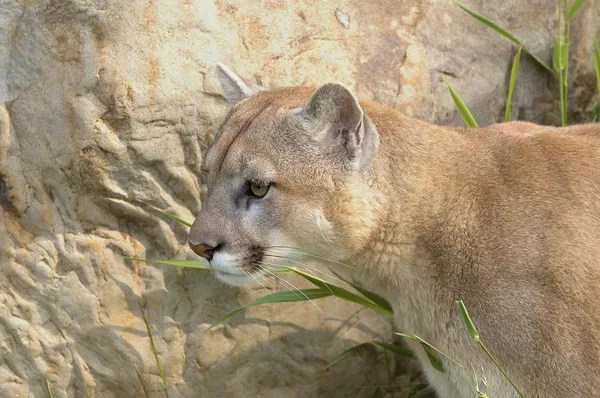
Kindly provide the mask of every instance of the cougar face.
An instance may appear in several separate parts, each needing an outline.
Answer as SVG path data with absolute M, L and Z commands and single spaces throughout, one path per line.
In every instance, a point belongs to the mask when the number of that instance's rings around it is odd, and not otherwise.
M 267 267 L 286 265 L 284 258 L 290 258 L 302 250 L 334 260 L 346 257 L 368 237 L 376 213 L 372 204 L 360 195 L 360 187 L 367 184 L 371 157 L 377 146 L 376 128 L 366 118 L 354 95 L 340 84 L 328 84 L 316 90 L 308 88 L 283 88 L 266 91 L 255 85 L 250 85 L 219 64 L 218 73 L 227 98 L 235 105 L 227 117 L 205 157 L 203 167 L 208 174 L 207 191 L 200 213 L 193 224 L 189 236 L 189 246 L 199 255 L 207 259 L 219 279 L 233 285 L 242 285 L 268 273 Z

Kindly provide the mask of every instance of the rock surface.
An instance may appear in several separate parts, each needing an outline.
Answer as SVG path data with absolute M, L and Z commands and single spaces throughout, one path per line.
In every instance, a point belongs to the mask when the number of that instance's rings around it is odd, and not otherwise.
M 343 350 L 360 342 L 392 338 L 388 321 L 366 310 L 330 298 L 318 302 L 323 314 L 308 303 L 253 307 L 224 326 L 207 331 L 208 325 L 228 311 L 265 293 L 261 288 L 239 290 L 221 285 L 205 272 L 123 261 L 122 256 L 157 258 L 192 258 L 186 247 L 186 229 L 157 214 L 149 205 L 192 219 L 200 207 L 202 152 L 228 108 L 215 78 L 214 65 L 218 61 L 267 86 L 340 81 L 355 89 L 360 97 L 380 101 L 421 119 L 444 124 L 462 124 L 439 74 L 444 72 L 482 125 L 501 121 L 514 46 L 467 15 L 451 1 L 396 0 L 303 2 L 276 0 L 245 2 L 229 0 L 44 0 L 30 1 L 0 0 L 0 397 L 45 397 L 47 384 L 54 397 L 114 397 L 163 396 L 159 374 L 139 305 L 147 315 L 172 397 L 306 397 L 376 396 L 376 384 L 389 382 L 387 365 L 374 350 L 325 371 L 325 365 Z M 524 40 L 534 52 L 549 63 L 557 21 L 555 0 L 488 2 L 479 0 L 468 3 Z M 572 120 L 586 120 L 595 101 L 592 42 L 600 27 L 599 0 L 587 0 L 573 23 L 570 103 Z M 556 82 L 524 56 L 513 104 L 515 118 L 554 123 Z

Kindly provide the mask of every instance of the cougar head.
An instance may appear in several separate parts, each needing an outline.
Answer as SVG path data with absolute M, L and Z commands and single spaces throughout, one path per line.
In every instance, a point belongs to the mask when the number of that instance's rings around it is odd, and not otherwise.
M 377 211 L 369 192 L 373 159 L 378 147 L 377 131 L 364 112 L 353 93 L 340 84 L 326 84 L 317 89 L 296 87 L 266 90 L 239 77 L 223 65 L 218 65 L 217 73 L 226 98 L 233 105 L 203 160 L 203 169 L 207 174 L 207 191 L 199 214 L 194 222 L 189 235 L 189 245 L 195 253 L 207 259 L 219 279 L 233 285 L 242 285 L 267 273 L 267 267 L 285 265 L 307 253 L 335 261 L 346 259 L 363 246 L 373 231 Z

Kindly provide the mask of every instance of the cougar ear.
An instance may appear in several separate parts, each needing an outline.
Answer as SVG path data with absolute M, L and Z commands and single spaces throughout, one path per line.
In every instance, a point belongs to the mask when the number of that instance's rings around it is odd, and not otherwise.
M 225 65 L 218 63 L 216 66 L 217 76 L 224 92 L 224 96 L 230 104 L 234 104 L 243 99 L 248 98 L 260 91 L 264 91 L 264 88 L 257 84 L 245 80 L 237 75 Z
M 335 83 L 330 83 L 322 86 L 314 92 L 301 111 L 302 116 L 310 125 L 316 140 L 322 141 L 335 142 L 341 141 L 345 148 L 349 157 L 353 159 L 360 154 L 365 134 L 365 126 L 363 122 L 364 113 L 357 99 L 351 91 L 343 85 Z

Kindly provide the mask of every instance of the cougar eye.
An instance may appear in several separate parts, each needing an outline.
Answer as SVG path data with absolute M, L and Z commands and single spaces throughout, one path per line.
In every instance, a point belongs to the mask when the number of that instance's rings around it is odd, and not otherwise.
M 265 196 L 269 190 L 270 186 L 270 184 L 258 184 L 254 182 L 249 182 L 249 195 L 261 198 Z

